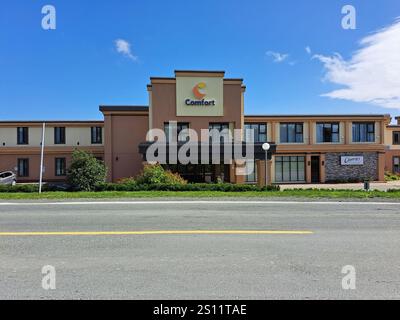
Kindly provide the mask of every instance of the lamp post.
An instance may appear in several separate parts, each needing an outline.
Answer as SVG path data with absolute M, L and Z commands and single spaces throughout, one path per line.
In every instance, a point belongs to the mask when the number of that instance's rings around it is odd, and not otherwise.
M 265 152 L 265 185 L 267 188 L 268 184 L 268 151 L 269 151 L 271 147 L 269 143 L 264 143 L 262 146 L 262 148 Z

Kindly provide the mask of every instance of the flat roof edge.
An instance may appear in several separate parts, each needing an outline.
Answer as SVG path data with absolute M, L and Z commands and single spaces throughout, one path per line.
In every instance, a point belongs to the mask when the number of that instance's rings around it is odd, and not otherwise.
M 302 114 L 296 115 L 285 114 L 279 115 L 249 115 L 245 114 L 244 116 L 247 117 L 252 118 L 250 117 L 257 118 L 308 118 L 329 117 L 341 117 L 339 118 L 346 117 L 366 117 L 364 118 L 373 117 L 379 117 L 384 118 L 391 117 L 391 115 L 389 114 L 308 114 L 300 115 Z
M 138 106 L 119 105 L 101 105 L 100 104 L 99 109 L 101 112 L 110 111 L 148 111 L 150 107 L 146 106 L 142 105 L 143 106 L 136 105 Z

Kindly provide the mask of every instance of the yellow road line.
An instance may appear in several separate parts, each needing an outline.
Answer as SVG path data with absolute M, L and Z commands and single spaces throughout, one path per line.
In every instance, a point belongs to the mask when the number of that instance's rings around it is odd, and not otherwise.
M 0 232 L 0 237 L 25 236 L 103 236 L 112 235 L 116 236 L 121 235 L 308 235 L 314 233 L 311 231 L 288 231 L 246 230 L 164 230 L 159 231 L 94 231 L 72 232 Z

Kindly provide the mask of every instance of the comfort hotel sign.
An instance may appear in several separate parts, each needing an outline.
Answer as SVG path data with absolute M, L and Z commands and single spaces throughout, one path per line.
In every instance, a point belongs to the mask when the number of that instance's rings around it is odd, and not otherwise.
M 219 117 L 224 115 L 223 108 L 223 77 L 181 77 L 176 77 L 176 98 L 177 116 L 203 116 L 210 117 L 217 116 Z

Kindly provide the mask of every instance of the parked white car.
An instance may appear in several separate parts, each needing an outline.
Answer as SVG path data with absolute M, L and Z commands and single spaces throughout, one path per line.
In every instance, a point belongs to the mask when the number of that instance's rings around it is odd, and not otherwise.
M 5 172 L 1 172 L 0 175 L 0 185 L 15 185 L 16 183 L 16 174 L 11 171 L 7 171 Z

